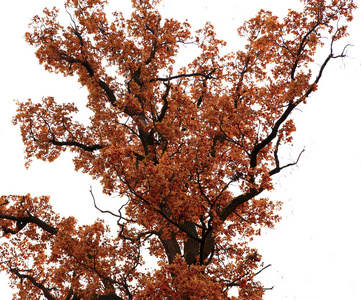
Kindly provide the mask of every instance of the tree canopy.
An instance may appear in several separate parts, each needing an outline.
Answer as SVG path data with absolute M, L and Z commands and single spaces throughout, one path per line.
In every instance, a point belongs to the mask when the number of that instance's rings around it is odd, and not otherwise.
M 0 270 L 8 273 L 17 292 L 14 299 L 160 299 L 262 299 L 265 289 L 255 276 L 265 268 L 257 250 L 250 247 L 249 242 L 265 227 L 272 227 L 279 219 L 280 204 L 262 196 L 263 192 L 273 190 L 273 176 L 299 161 L 282 161 L 278 151 L 292 142 L 292 133 L 296 130 L 291 114 L 315 91 L 328 63 L 335 58 L 344 57 L 346 48 L 336 53 L 333 45 L 347 34 L 347 25 L 356 7 L 352 0 L 303 0 L 304 9 L 299 12 L 290 10 L 283 21 L 264 9 L 237 29 L 245 49 L 222 56 L 220 51 L 227 43 L 217 38 L 212 24 L 207 22 L 201 30 L 193 30 L 188 22 L 162 18 L 157 9 L 160 0 L 132 0 L 134 10 L 129 20 L 119 12 L 105 14 L 106 0 L 66 0 L 65 9 L 69 16 L 69 25 L 64 26 L 57 20 L 59 9 L 44 9 L 43 15 L 34 17 L 25 41 L 36 48 L 36 56 L 47 71 L 75 77 L 88 91 L 86 108 L 78 103 L 62 103 L 49 96 L 39 101 L 18 102 L 18 111 L 12 122 L 20 125 L 28 168 L 33 158 L 53 162 L 64 150 L 74 152 L 74 168 L 101 182 L 104 194 L 115 195 L 119 198 L 119 211 L 113 214 L 117 221 L 118 232 L 115 236 L 100 219 L 89 225 L 78 225 L 75 217 L 62 217 L 52 210 L 48 196 L 7 195 L 0 198 L 0 228 L 7 241 L 1 244 Z M 182 46 L 198 53 L 187 62 L 178 55 Z M 158 260 L 158 265 L 150 269 L 145 268 L 147 252 Z M 78 120 L 75 115 L 83 109 L 91 112 L 90 120 Z M 314 60 L 321 48 L 327 53 L 316 70 Z

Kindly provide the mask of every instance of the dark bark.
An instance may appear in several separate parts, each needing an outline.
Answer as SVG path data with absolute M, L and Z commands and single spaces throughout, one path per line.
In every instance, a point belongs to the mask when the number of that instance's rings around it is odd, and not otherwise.
M 181 250 L 177 240 L 176 241 L 175 234 L 173 233 L 171 233 L 171 238 L 167 239 L 162 238 L 160 234 L 160 237 L 159 237 L 166 253 L 168 260 L 169 264 L 172 264 L 177 255 L 181 255 Z
M 48 141 L 50 142 L 50 143 L 57 146 L 72 146 L 77 147 L 85 151 L 91 152 L 102 149 L 103 147 L 103 146 L 98 144 L 92 145 L 87 145 L 74 141 L 58 141 L 54 139 L 52 139 Z
M 26 279 L 30 281 L 34 286 L 40 289 L 43 293 L 46 299 L 51 300 L 56 300 L 50 293 L 50 289 L 45 287 L 42 283 L 37 282 L 35 278 L 32 276 L 25 274 L 20 273 L 17 269 L 11 268 L 10 271 L 11 272 L 21 279 Z
M 200 247 L 200 243 L 199 241 L 194 239 L 193 237 L 198 237 L 195 224 L 193 222 L 189 221 L 185 221 L 184 223 L 183 221 L 182 227 L 186 229 L 188 233 L 189 232 L 193 235 L 191 236 L 188 235 L 186 240 L 184 243 L 184 258 L 188 265 L 191 265 L 196 263 L 199 259 Z
M 39 218 L 32 215 L 30 215 L 26 217 L 17 217 L 9 215 L 4 214 L 0 214 L 0 218 L 10 220 L 16 221 L 18 225 L 19 224 L 23 224 L 21 229 L 24 228 L 27 223 L 33 223 L 35 224 L 44 230 L 50 233 L 51 234 L 56 235 L 58 231 L 58 229 L 50 225 L 43 221 Z
M 250 200 L 261 193 L 264 189 L 251 189 L 248 193 L 240 195 L 236 197 L 223 209 L 219 215 L 219 218 L 223 221 L 225 221 L 228 217 L 231 214 L 243 203 L 244 203 Z

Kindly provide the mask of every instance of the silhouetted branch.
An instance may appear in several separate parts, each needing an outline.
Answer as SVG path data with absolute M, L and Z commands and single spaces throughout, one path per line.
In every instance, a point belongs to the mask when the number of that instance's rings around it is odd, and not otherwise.
M 18 229 L 20 229 L 24 228 L 27 223 L 33 223 L 35 224 L 44 230 L 52 234 L 56 235 L 58 231 L 58 229 L 46 223 L 37 217 L 34 216 L 30 214 L 26 217 L 18 217 L 4 214 L 0 213 L 0 218 L 15 221 L 17 222 Z
M 151 79 L 150 82 L 159 81 L 168 81 L 181 78 L 194 77 L 200 76 L 205 78 L 208 79 L 212 78 L 215 79 L 215 78 L 211 76 L 216 70 L 217 69 L 213 69 L 212 71 L 207 74 L 203 73 L 195 72 L 197 73 L 182 74 L 171 76 L 168 77 Z
M 50 143 L 57 146 L 72 146 L 77 147 L 85 151 L 91 152 L 102 149 L 104 146 L 98 144 L 92 145 L 87 145 L 74 141 L 58 141 L 54 139 L 49 140 Z
M 107 210 L 103 210 L 98 207 L 96 203 L 95 197 L 92 191 L 92 187 L 90 187 L 90 190 L 89 190 L 92 197 L 95 208 L 101 212 L 102 213 L 108 213 L 115 217 L 120 218 L 121 218 L 121 216 L 116 214 L 112 212 Z
M 297 160 L 295 162 L 291 163 L 288 164 L 281 167 L 279 162 L 278 153 L 279 143 L 279 139 L 276 144 L 276 147 L 274 152 L 274 156 L 276 164 L 276 167 L 272 170 L 269 173 L 270 177 L 271 176 L 275 174 L 280 172 L 281 170 L 297 164 L 299 161 L 301 156 L 305 150 L 305 149 L 302 150 L 298 156 Z
M 11 272 L 16 275 L 16 276 L 22 280 L 22 279 L 26 279 L 30 281 L 34 286 L 40 289 L 43 293 L 46 299 L 51 300 L 56 300 L 50 293 L 50 289 L 46 288 L 42 283 L 36 281 L 36 280 L 33 276 L 24 274 L 21 274 L 17 269 L 11 268 L 10 271 Z
M 252 188 L 248 193 L 243 194 L 236 197 L 223 209 L 219 215 L 220 220 L 225 221 L 228 217 L 231 214 L 236 210 L 238 206 L 250 200 L 261 193 L 263 191 L 262 187 L 261 189 L 256 189 Z

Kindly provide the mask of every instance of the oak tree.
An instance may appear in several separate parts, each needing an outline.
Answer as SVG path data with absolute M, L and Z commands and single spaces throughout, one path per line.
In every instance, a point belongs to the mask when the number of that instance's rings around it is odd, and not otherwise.
M 303 0 L 303 11 L 290 10 L 283 21 L 264 9 L 237 30 L 245 45 L 244 49 L 225 55 L 219 53 L 225 42 L 218 39 L 210 22 L 199 30 L 192 30 L 188 23 L 162 17 L 157 9 L 158 0 L 132 0 L 134 11 L 128 20 L 119 12 L 105 14 L 106 0 L 65 0 L 65 9 L 69 16 L 69 25 L 64 26 L 57 20 L 59 9 L 44 9 L 43 15 L 34 17 L 25 41 L 36 48 L 36 56 L 47 71 L 75 77 L 88 91 L 87 106 L 58 102 L 52 97 L 45 97 L 40 101 L 19 102 L 14 124 L 20 125 L 28 168 L 33 158 L 53 162 L 64 150 L 74 152 L 74 168 L 101 182 L 105 194 L 119 197 L 119 212 L 113 214 L 117 219 L 118 232 L 115 236 L 100 219 L 89 225 L 80 226 L 74 217 L 62 217 L 52 210 L 48 196 L 40 197 L 9 195 L 0 198 L 0 229 L 7 240 L 1 244 L 0 270 L 7 272 L 16 291 L 14 299 L 128 299 L 262 299 L 265 290 L 255 276 L 265 268 L 257 251 L 249 246 L 249 241 L 265 227 L 272 227 L 279 219 L 277 214 L 280 204 L 261 196 L 263 192 L 273 190 L 273 176 L 298 161 L 283 161 L 278 153 L 280 148 L 291 143 L 295 126 L 291 115 L 315 91 L 327 65 L 332 59 L 346 56 L 345 48 L 336 54 L 333 44 L 347 35 L 347 22 L 351 21 L 355 4 L 350 0 Z M 154 268 L 145 269 L 144 249 L 159 262 Z M 76 113 L 83 109 L 91 110 L 91 117 L 84 123 L 75 119 Z M 180 47 L 196 52 L 194 59 L 178 58 Z M 313 62 L 321 46 L 325 55 L 318 65 Z

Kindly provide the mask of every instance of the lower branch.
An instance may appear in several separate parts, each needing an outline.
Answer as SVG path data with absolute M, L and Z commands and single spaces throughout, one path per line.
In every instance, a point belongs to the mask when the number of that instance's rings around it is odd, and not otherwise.
M 21 274 L 17 269 L 11 268 L 10 271 L 22 280 L 22 279 L 26 279 L 30 281 L 34 286 L 40 289 L 43 293 L 46 299 L 51 300 L 56 300 L 50 293 L 50 289 L 46 288 L 42 283 L 37 282 L 35 278 L 33 276 L 24 274 Z

